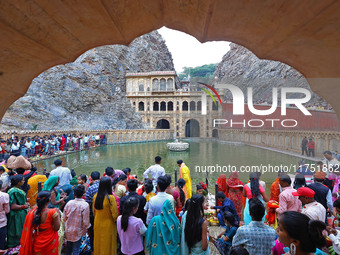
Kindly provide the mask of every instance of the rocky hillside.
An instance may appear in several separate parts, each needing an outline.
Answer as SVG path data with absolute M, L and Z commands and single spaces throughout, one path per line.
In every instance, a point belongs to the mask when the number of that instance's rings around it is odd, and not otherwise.
M 246 98 L 247 98 L 247 87 L 253 87 L 253 102 L 263 102 L 272 103 L 272 87 L 300 87 L 308 89 L 311 91 L 309 84 L 302 74 L 293 68 L 287 65 L 277 61 L 261 60 L 249 50 L 237 44 L 231 43 L 230 46 L 230 50 L 224 56 L 222 60 L 217 67 L 214 75 L 216 78 L 215 83 L 230 84 L 236 85 L 241 88 Z M 312 98 L 308 104 L 309 106 L 313 105 L 315 106 L 328 105 L 323 99 L 314 93 L 312 93 Z M 233 97 L 228 90 L 225 94 L 225 99 L 229 100 Z M 304 97 L 302 93 L 292 94 L 293 98 Z M 280 98 L 280 89 L 279 91 L 279 100 Z
M 75 62 L 54 67 L 44 72 L 34 79 L 26 95 L 15 102 L 6 113 L 2 121 L 2 127 L 29 129 L 110 129 L 143 128 L 141 117 L 132 108 L 129 100 L 125 98 L 125 72 L 146 72 L 153 71 L 174 70 L 172 57 L 163 39 L 159 33 L 155 31 L 135 39 L 129 46 L 116 45 L 99 47 L 86 52 L 78 58 Z

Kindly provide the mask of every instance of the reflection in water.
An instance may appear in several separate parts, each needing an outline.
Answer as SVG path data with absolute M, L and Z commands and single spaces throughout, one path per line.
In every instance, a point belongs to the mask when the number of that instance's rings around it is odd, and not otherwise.
M 199 140 L 195 139 L 190 141 L 190 147 L 189 151 L 179 152 L 173 152 L 168 150 L 166 146 L 167 141 L 146 143 L 124 144 L 110 145 L 70 154 L 60 157 L 70 169 L 74 168 L 77 174 L 84 173 L 88 175 L 93 171 L 98 171 L 102 174 L 107 166 L 111 166 L 117 169 L 122 169 L 128 167 L 132 168 L 132 173 L 137 175 L 141 180 L 143 171 L 154 163 L 154 157 L 158 155 L 162 157 L 162 165 L 165 169 L 167 173 L 173 173 L 175 169 L 178 169 L 177 160 L 181 159 L 187 164 L 190 169 L 194 185 L 201 181 L 205 181 L 205 177 L 206 173 L 195 172 L 195 169 L 203 169 L 210 166 L 232 166 L 239 170 L 241 166 L 254 166 L 267 165 L 278 166 L 283 165 L 291 168 L 291 173 L 295 173 L 295 167 L 299 159 L 295 157 L 271 151 L 240 144 L 236 144 L 212 140 Z M 36 165 L 41 173 L 45 167 L 49 173 L 54 167 L 53 163 L 56 158 L 49 159 L 37 162 Z M 271 173 L 262 174 L 261 179 L 270 184 L 276 179 L 277 173 Z M 216 181 L 220 173 L 209 173 L 209 183 L 211 184 Z M 247 182 L 249 173 L 240 173 L 240 178 L 243 182 Z M 226 173 L 228 177 L 230 173 Z

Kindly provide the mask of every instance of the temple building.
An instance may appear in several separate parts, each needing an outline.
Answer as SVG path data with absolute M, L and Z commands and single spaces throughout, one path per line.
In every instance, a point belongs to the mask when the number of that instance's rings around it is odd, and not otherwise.
M 142 119 L 148 128 L 169 129 L 174 130 L 176 137 L 180 138 L 187 137 L 218 137 L 218 130 L 212 128 L 212 121 L 223 110 L 216 105 L 211 98 L 207 96 L 207 114 L 203 116 L 201 112 L 202 104 L 202 91 L 197 91 L 197 89 L 191 89 L 191 91 L 186 91 L 182 88 L 177 88 L 175 83 L 177 76 L 175 71 L 152 71 L 154 72 L 136 73 L 126 73 L 126 95 L 135 109 L 142 117 Z

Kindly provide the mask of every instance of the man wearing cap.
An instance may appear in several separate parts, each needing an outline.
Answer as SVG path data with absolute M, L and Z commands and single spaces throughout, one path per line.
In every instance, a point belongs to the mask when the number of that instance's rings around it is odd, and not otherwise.
M 302 203 L 303 207 L 301 213 L 305 214 L 307 216 L 312 220 L 319 220 L 325 222 L 326 218 L 326 210 L 323 206 L 323 205 L 315 201 L 314 198 L 315 192 L 311 189 L 307 187 L 302 187 L 297 190 L 297 192 L 292 192 L 293 196 L 299 196 L 299 198 Z
M 315 192 L 315 200 L 320 203 L 324 206 L 327 211 L 328 208 L 331 213 L 333 209 L 332 195 L 330 189 L 325 185 L 323 183 L 326 177 L 325 173 L 321 171 L 317 171 L 314 176 L 314 183 L 307 186 Z

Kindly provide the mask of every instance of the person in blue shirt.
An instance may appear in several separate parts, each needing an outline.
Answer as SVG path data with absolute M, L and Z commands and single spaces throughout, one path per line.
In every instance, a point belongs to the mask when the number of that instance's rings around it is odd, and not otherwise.
M 222 204 L 222 206 L 214 206 L 210 207 L 213 209 L 217 209 L 218 215 L 217 213 L 217 217 L 219 221 L 220 226 L 226 228 L 226 226 L 224 220 L 223 214 L 228 211 L 232 213 L 233 214 L 235 218 L 237 223 L 241 222 L 240 221 L 240 220 L 234 205 L 232 201 L 228 198 L 226 198 L 224 193 L 221 191 L 216 194 L 217 198 Z
M 232 246 L 232 242 L 234 235 L 235 235 L 238 228 L 238 225 L 234 216 L 231 212 L 227 211 L 223 213 L 224 219 L 224 220 L 227 227 L 225 232 L 218 235 L 217 240 L 213 237 L 209 235 L 209 241 L 213 242 L 221 254 L 225 254 L 225 255 L 229 254 L 230 247 Z

